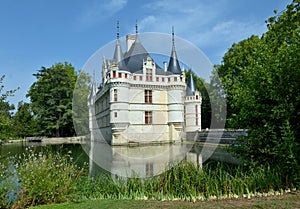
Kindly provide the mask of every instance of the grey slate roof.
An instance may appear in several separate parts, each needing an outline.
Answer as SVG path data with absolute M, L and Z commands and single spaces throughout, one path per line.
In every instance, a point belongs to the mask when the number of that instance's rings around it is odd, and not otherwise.
M 168 71 L 174 74 L 181 74 L 181 71 L 180 66 L 178 61 L 176 52 L 175 47 L 174 31 L 174 27 L 172 27 L 172 50 L 169 63 L 167 71 Z
M 192 78 L 192 73 L 190 73 L 190 76 L 187 84 L 186 91 L 186 96 L 193 96 L 196 90 L 193 77 Z
M 125 64 L 127 68 L 131 73 L 136 72 L 140 70 L 142 70 L 143 62 L 144 61 L 146 60 L 148 56 L 150 56 L 139 40 L 137 36 L 136 39 L 134 43 L 132 45 L 128 52 L 125 53 L 124 58 Z
M 124 53 L 122 53 L 121 45 L 118 36 L 117 39 L 115 48 L 113 61 L 117 62 L 119 65 L 120 70 L 124 70 L 128 71 L 132 73 L 138 73 L 138 71 L 142 70 L 143 66 L 143 61 L 147 60 L 147 56 L 151 57 L 140 41 L 138 37 L 138 34 L 136 34 L 136 39 L 134 43 L 132 45 L 128 52 Z M 181 71 L 177 57 L 174 44 L 174 33 L 173 36 L 173 43 L 171 55 L 169 65 L 166 73 L 156 62 L 156 75 L 160 75 L 181 74 Z
M 172 50 L 169 63 L 167 70 L 168 71 L 174 74 L 181 74 L 181 71 L 177 57 L 176 50 L 175 51 L 175 47 L 173 44 L 172 49 Z
M 119 38 L 117 38 L 116 43 L 114 54 L 113 61 L 117 63 L 118 63 L 119 67 L 119 69 L 123 70 L 127 70 L 127 68 L 125 64 L 122 50 Z

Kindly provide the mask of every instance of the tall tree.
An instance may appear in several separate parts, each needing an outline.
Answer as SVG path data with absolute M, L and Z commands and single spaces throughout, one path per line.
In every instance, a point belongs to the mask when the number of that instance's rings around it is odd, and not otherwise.
M 36 135 L 37 130 L 37 125 L 36 121 L 33 116 L 33 112 L 32 111 L 29 103 L 25 103 L 21 101 L 20 103 L 19 101 L 18 108 L 16 114 L 12 117 L 11 124 L 13 128 L 12 129 L 12 133 L 14 136 L 22 138 L 28 136 L 32 136 Z
M 286 181 L 291 182 L 297 181 L 300 185 L 299 170 L 300 158 L 299 154 L 300 150 L 299 146 L 300 118 L 300 64 L 299 60 L 300 48 L 300 21 L 299 0 L 294 0 L 281 14 L 268 19 L 268 31 L 261 37 L 253 36 L 236 44 L 234 44 L 224 56 L 223 62 L 217 69 L 225 89 L 227 97 L 229 109 L 228 121 L 231 126 L 237 128 L 248 128 L 248 137 L 241 139 L 241 145 L 236 151 L 246 162 L 253 161 L 260 164 L 279 166 L 286 175 Z
M 17 89 L 4 92 L 3 91 L 4 88 L 3 81 L 5 77 L 3 74 L 0 78 L 0 138 L 5 139 L 11 136 L 10 131 L 11 126 L 10 128 L 11 113 L 10 111 L 14 109 L 14 105 L 8 103 L 7 99 L 9 96 L 13 96 L 14 93 Z
M 27 95 L 30 99 L 32 104 L 32 110 L 39 123 L 41 127 L 40 133 L 44 135 L 57 137 L 62 136 L 69 136 L 74 134 L 74 129 L 72 121 L 72 102 L 73 92 L 77 76 L 74 68 L 70 63 L 64 62 L 66 63 L 58 63 L 54 65 L 49 68 L 42 67 L 34 76 L 36 77 L 37 81 L 33 83 L 29 90 Z
M 78 135 L 88 135 L 90 130 L 89 129 L 89 118 L 88 101 L 88 97 L 90 94 L 93 87 L 98 87 L 96 86 L 92 86 L 91 80 L 91 76 L 87 73 L 83 71 L 79 71 L 78 76 L 74 90 L 73 95 L 73 120 L 77 136 Z M 97 85 L 95 82 L 93 85 Z

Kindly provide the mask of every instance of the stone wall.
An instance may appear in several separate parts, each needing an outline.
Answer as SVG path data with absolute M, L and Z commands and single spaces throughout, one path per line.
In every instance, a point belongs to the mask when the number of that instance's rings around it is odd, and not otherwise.
M 208 130 L 203 130 L 199 132 L 196 138 L 196 141 L 199 142 L 213 143 L 225 144 L 235 144 L 235 140 L 240 136 L 246 136 L 247 134 L 247 130 L 243 129 L 210 129 Z

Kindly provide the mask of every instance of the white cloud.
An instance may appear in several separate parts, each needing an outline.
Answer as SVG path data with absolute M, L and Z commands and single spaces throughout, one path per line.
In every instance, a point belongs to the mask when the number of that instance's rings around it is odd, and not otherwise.
M 103 2 L 103 1 L 98 2 L 93 2 L 93 4 L 89 5 L 88 6 L 79 17 L 79 22 L 81 26 L 86 27 L 96 24 L 114 15 L 124 8 L 127 4 L 127 0 L 110 0 L 112 1 L 107 1 Z
M 200 1 L 196 0 L 184 0 L 180 1 L 168 0 L 158 0 L 147 4 L 144 7 L 148 14 L 143 17 L 140 22 L 142 26 L 143 31 L 149 31 L 171 33 L 171 27 L 175 25 L 175 34 L 181 37 L 191 41 L 203 50 L 208 52 L 212 48 L 219 52 L 225 52 L 230 47 L 232 43 L 237 42 L 254 34 L 260 35 L 262 33 L 266 31 L 265 27 L 263 22 L 259 22 L 253 17 L 248 17 L 241 19 L 233 12 L 236 12 L 232 6 L 232 1 L 227 0 L 209 1 L 209 3 L 205 0 Z

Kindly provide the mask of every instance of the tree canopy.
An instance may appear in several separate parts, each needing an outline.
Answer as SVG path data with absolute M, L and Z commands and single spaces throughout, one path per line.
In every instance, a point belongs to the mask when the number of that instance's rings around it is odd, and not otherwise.
M 18 89 L 12 90 L 10 90 L 3 92 L 4 88 L 3 82 L 5 77 L 3 74 L 0 78 L 0 139 L 4 139 L 11 136 L 10 132 L 11 134 L 10 128 L 11 130 L 10 118 L 11 120 L 11 111 L 14 110 L 14 105 L 10 104 L 7 100 L 7 99 L 9 96 L 13 96 L 14 92 Z
M 217 71 L 225 88 L 228 110 L 227 126 L 234 128 L 244 128 L 248 129 L 248 136 L 241 141 L 241 146 L 235 151 L 247 162 L 251 161 L 271 165 L 280 165 L 287 174 L 287 179 L 295 177 L 295 174 L 299 176 L 300 151 L 299 147 L 300 119 L 300 64 L 299 60 L 300 48 L 300 29 L 299 0 L 295 0 L 282 12 L 273 17 L 269 18 L 267 22 L 268 30 L 262 37 L 254 36 L 233 45 L 224 56 L 222 64 L 217 67 Z
M 73 66 L 66 62 L 64 63 L 58 63 L 48 68 L 43 67 L 34 75 L 37 80 L 33 83 L 28 92 L 27 96 L 30 97 L 31 102 L 32 110 L 40 126 L 41 126 L 40 133 L 47 136 L 69 136 L 75 134 L 72 119 L 72 102 L 73 92 L 76 81 L 77 75 Z

